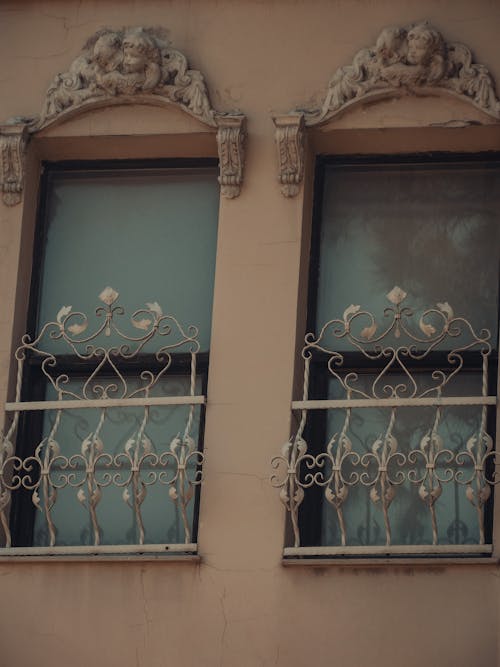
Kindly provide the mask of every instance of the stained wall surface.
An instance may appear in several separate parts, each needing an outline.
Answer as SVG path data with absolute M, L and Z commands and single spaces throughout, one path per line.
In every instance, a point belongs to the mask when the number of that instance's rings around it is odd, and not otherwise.
M 172 42 L 206 78 L 214 108 L 243 111 L 249 118 L 245 178 L 240 197 L 221 200 L 205 442 L 206 460 L 198 539 L 201 562 L 140 561 L 1 562 L 0 664 L 10 667 L 46 666 L 223 667 L 360 665 L 455 667 L 499 665 L 499 574 L 496 565 L 345 567 L 282 566 L 285 512 L 269 482 L 270 460 L 289 436 L 297 322 L 301 331 L 311 209 L 313 153 L 500 150 L 500 126 L 478 110 L 451 97 L 407 98 L 377 103 L 349 112 L 309 139 L 305 186 L 296 198 L 284 199 L 279 188 L 271 116 L 307 103 L 322 90 L 338 66 L 349 63 L 358 49 L 372 44 L 383 27 L 428 19 L 451 41 L 465 42 L 500 82 L 500 4 L 492 0 L 379 0 L 190 0 L 0 2 L 0 119 L 38 114 L 53 75 L 66 70 L 90 35 L 104 26 L 165 26 Z M 200 124 L 174 108 L 118 107 L 89 113 L 43 133 L 29 145 L 24 203 L 12 208 L 0 204 L 0 400 L 7 398 L 12 341 L 21 332 L 25 321 L 40 159 L 78 158 L 216 156 L 215 140 Z

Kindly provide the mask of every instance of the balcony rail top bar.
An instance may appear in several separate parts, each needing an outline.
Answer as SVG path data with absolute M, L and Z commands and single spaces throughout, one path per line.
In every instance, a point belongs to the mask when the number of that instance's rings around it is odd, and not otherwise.
M 176 396 L 166 397 L 166 396 L 142 398 L 129 398 L 117 399 L 109 398 L 105 399 L 69 400 L 42 401 L 28 402 L 9 402 L 5 404 L 5 411 L 10 412 L 23 411 L 46 410 L 86 409 L 97 408 L 128 407 L 164 406 L 171 405 L 201 405 L 206 403 L 206 397 L 203 395 Z
M 340 408 L 363 408 L 386 407 L 420 407 L 455 406 L 468 405 L 466 406 L 496 405 L 497 401 L 497 396 L 458 396 L 460 397 L 409 398 L 397 397 L 399 398 L 359 399 L 340 399 L 308 400 L 298 400 L 292 402 L 292 409 L 303 409 L 310 410 Z

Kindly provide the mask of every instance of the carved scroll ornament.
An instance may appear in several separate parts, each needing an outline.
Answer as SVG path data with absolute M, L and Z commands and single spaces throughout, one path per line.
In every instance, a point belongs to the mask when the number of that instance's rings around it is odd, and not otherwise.
M 444 92 L 468 102 L 493 118 L 500 121 L 500 101 L 497 96 L 493 80 L 486 66 L 474 62 L 470 49 L 461 43 L 447 43 L 440 32 L 426 22 L 406 27 L 389 27 L 382 30 L 374 46 L 360 50 L 355 56 L 351 64 L 338 68 L 330 81 L 323 101 L 318 108 L 292 111 L 290 116 L 304 115 L 304 126 L 309 127 L 330 121 L 352 106 L 363 102 L 408 94 L 412 95 L 429 95 Z M 297 136 L 283 136 L 283 115 L 274 119 L 278 145 L 288 142 L 297 143 Z M 280 150 L 279 169 L 279 181 L 285 183 L 290 161 L 281 159 L 282 154 L 294 151 L 283 146 Z M 298 184 L 302 179 L 302 171 L 296 187 L 283 192 L 287 196 L 293 196 L 298 190 Z
M 135 27 L 115 30 L 105 28 L 97 32 L 86 42 L 81 53 L 73 62 L 67 72 L 57 74 L 47 91 L 45 101 L 39 117 L 13 119 L 17 127 L 25 126 L 28 133 L 33 134 L 51 125 L 79 114 L 86 110 L 112 105 L 131 104 L 176 105 L 195 118 L 211 128 L 218 129 L 217 137 L 220 160 L 220 181 L 223 193 L 227 196 L 234 197 L 238 195 L 242 180 L 244 157 L 244 115 L 237 113 L 226 114 L 212 109 L 203 75 L 198 70 L 190 69 L 187 59 L 181 52 L 171 47 L 162 29 Z M 4 132 L 4 125 L 0 131 L 2 160 L 10 148 L 12 133 Z M 5 193 L 6 186 L 4 165 L 2 171 L 2 188 Z M 9 201 L 3 200 L 9 204 L 18 203 L 11 197 Z M 228 131 L 220 130 L 230 127 Z M 235 142 L 235 132 L 238 136 Z
M 303 173 L 304 143 L 304 118 L 302 114 L 276 116 L 273 118 L 276 129 L 276 141 L 278 154 L 279 168 L 279 180 L 281 184 L 282 193 L 287 197 L 291 197 L 298 194 Z
M 27 129 L 24 124 L 8 123 L 0 126 L 0 179 L 3 202 L 7 205 L 11 206 L 20 202 L 24 183 L 24 155 L 27 139 Z

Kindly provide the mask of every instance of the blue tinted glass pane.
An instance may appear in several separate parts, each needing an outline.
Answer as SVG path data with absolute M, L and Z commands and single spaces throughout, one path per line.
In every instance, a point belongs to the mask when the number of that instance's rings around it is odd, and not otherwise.
M 465 456 L 460 459 L 461 465 L 451 461 L 447 449 L 454 455 L 466 451 L 467 441 L 479 432 L 481 420 L 481 408 L 477 406 L 452 406 L 440 409 L 436 432 L 441 440 L 441 452 L 436 459 L 435 475 L 429 476 L 425 458 L 430 453 L 422 444 L 435 424 L 437 409 L 433 407 L 399 408 L 394 412 L 394 423 L 391 433 L 395 439 L 395 450 L 388 466 L 388 472 L 393 498 L 388 509 L 388 517 L 391 529 L 391 541 L 392 545 L 433 544 L 432 517 L 426 494 L 431 487 L 438 496 L 434 506 L 439 544 L 477 544 L 479 540 L 479 526 L 476 508 L 467 496 L 467 486 L 464 482 L 474 475 L 471 459 Z M 343 428 L 355 454 L 346 456 L 341 465 L 342 478 L 348 482 L 345 487 L 347 491 L 341 510 L 346 530 L 346 544 L 361 546 L 384 545 L 386 541 L 384 516 L 380 500 L 374 501 L 372 488 L 380 495 L 381 485 L 373 481 L 377 479 L 377 467 L 376 456 L 382 455 L 376 443 L 387 431 L 391 418 L 391 408 L 352 409 L 348 419 L 346 410 L 340 409 L 329 410 L 327 420 L 327 441 L 335 437 L 337 443 Z M 324 502 L 322 517 L 322 544 L 337 546 L 341 545 L 341 531 L 338 512 L 332 504 Z M 453 393 L 458 397 L 476 394 L 482 380 L 479 374 L 468 373 L 455 382 Z M 345 393 L 333 379 L 329 384 L 328 398 L 345 398 Z M 371 374 L 362 375 L 360 384 L 368 392 L 376 376 Z M 403 376 L 395 374 L 390 378 L 393 383 L 404 381 Z M 399 452 L 406 457 L 403 465 Z M 410 452 L 416 450 L 420 453 L 409 456 Z
M 89 409 L 64 410 L 58 420 L 54 410 L 44 414 L 44 437 L 51 436 L 57 447 L 47 478 L 49 484 L 41 483 L 39 491 L 41 509 L 35 513 L 34 546 L 46 546 L 50 544 L 49 520 L 55 526 L 56 546 L 94 545 L 94 529 L 88 499 L 96 490 L 100 498 L 94 507 L 101 545 L 139 544 L 141 520 L 144 525 L 144 544 L 185 543 L 185 528 L 180 505 L 169 494 L 171 486 L 168 482 L 173 479 L 178 470 L 170 445 L 175 437 L 184 433 L 189 417 L 189 406 L 152 406 L 147 409 L 139 407 L 116 407 L 105 410 Z M 150 394 L 154 396 L 183 396 L 189 394 L 189 377 L 173 376 L 159 381 Z M 197 446 L 199 438 L 200 406 L 195 406 L 190 434 Z M 189 533 L 193 534 L 193 515 L 195 502 L 193 497 L 187 505 L 186 516 Z M 187 476 L 195 480 L 198 458 L 193 454 L 187 463 Z M 67 390 L 80 395 L 83 381 L 74 380 L 67 384 Z M 96 438 L 93 467 L 89 448 L 85 446 L 85 442 Z M 56 391 L 49 385 L 46 395 L 47 400 L 57 399 Z M 132 475 L 132 468 L 134 460 L 139 470 L 136 488 Z M 47 517 L 46 502 L 55 491 L 53 504 Z M 143 435 L 136 459 L 135 450 L 139 432 Z M 136 489 L 140 492 L 142 500 L 137 506 L 134 502 Z M 195 393 L 201 393 L 201 380 L 197 380 Z M 94 472 L 93 480 L 86 473 L 87 465 Z M 126 378 L 130 389 L 134 387 L 134 379 Z M 147 414 L 147 418 L 143 431 L 142 426 Z
M 67 305 L 92 315 L 98 302 L 97 297 L 107 285 L 120 292 L 120 302 L 129 313 L 148 302 L 159 302 L 165 314 L 174 314 L 183 326 L 198 325 L 202 350 L 207 350 L 209 345 L 217 233 L 219 191 L 215 169 L 189 170 L 146 169 L 142 171 L 69 172 L 51 175 L 45 250 L 42 273 L 39 324 L 53 320 L 61 306 Z

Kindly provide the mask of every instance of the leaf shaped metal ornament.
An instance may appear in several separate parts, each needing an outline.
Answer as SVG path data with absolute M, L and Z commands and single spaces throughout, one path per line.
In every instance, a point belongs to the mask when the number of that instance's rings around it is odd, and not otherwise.
M 125 487 L 122 493 L 122 497 L 125 503 L 131 507 L 131 501 L 130 503 L 131 497 L 130 493 L 127 487 Z
M 98 298 L 104 303 L 109 306 L 110 306 L 118 299 L 119 293 L 111 287 L 108 286 L 100 293 Z
M 301 504 L 304 498 L 304 491 L 302 487 L 298 486 L 295 492 L 293 497 L 294 501 L 297 505 Z
M 142 446 L 144 453 L 148 454 L 152 452 L 153 450 L 153 445 L 150 439 L 146 436 L 144 436 L 142 440 Z
M 75 323 L 67 327 L 68 331 L 74 335 L 78 335 L 82 333 L 86 330 L 88 326 L 87 322 L 80 323 L 82 324 Z
M 378 437 L 374 442 L 371 449 L 372 449 L 372 452 L 376 455 L 380 449 L 382 447 L 383 443 L 382 437 Z
M 482 486 L 479 492 L 479 501 L 481 506 L 485 504 L 489 498 L 491 494 L 491 490 L 490 486 L 487 484 L 483 486 Z
M 397 439 L 392 435 L 387 436 L 387 442 L 389 447 L 390 453 L 390 454 L 394 454 L 397 451 L 398 445 Z
M 281 450 L 281 454 L 284 458 L 288 460 L 289 458 L 289 454 L 292 447 L 292 442 L 289 440 L 282 445 Z
M 129 438 L 126 443 L 124 447 L 125 452 L 128 454 L 134 449 L 135 445 L 135 438 Z
M 301 456 L 307 452 L 308 446 L 306 441 L 301 437 L 297 437 L 295 440 L 295 444 L 297 448 L 298 454 L 300 456 Z
M 368 326 L 363 329 L 360 334 L 361 337 L 367 340 L 371 340 L 375 334 L 377 329 L 377 325 L 375 322 L 370 326 Z
M 85 492 L 83 489 L 84 488 L 79 488 L 78 492 L 77 493 L 77 498 L 79 502 L 83 505 L 85 505 L 87 500 Z
M 376 504 L 376 503 L 380 502 L 381 499 L 377 489 L 376 486 L 372 486 L 370 490 L 370 494 L 369 494 L 372 501 Z
M 64 323 L 63 322 L 72 310 L 72 306 L 63 306 L 58 312 L 56 318 L 57 322 L 60 324 Z
M 40 496 L 37 489 L 35 489 L 32 494 L 32 500 L 33 504 L 37 509 L 42 510 Z
M 386 295 L 388 300 L 397 306 L 407 297 L 407 293 L 403 290 L 397 286 L 396 286 Z
M 385 503 L 387 507 L 391 504 L 395 496 L 395 490 L 393 486 L 392 485 L 388 485 L 386 489 L 385 488 L 384 499 Z
M 475 501 L 475 494 L 473 488 L 469 485 L 467 485 L 466 492 L 466 496 L 469 501 L 474 505 L 476 504 Z
M 81 447 L 81 454 L 85 456 L 89 450 L 91 446 L 92 440 L 92 435 L 94 434 L 90 433 L 82 442 Z
M 171 441 L 169 447 L 171 452 L 175 455 L 177 454 L 177 450 L 178 450 L 181 444 L 180 438 L 178 433 Z
M 60 447 L 57 441 L 52 438 L 48 441 L 48 446 L 50 451 L 54 456 L 58 456 L 60 453 Z
M 466 447 L 467 451 L 472 455 L 477 444 L 477 436 L 473 435 L 467 440 Z
M 168 493 L 170 498 L 174 501 L 176 501 L 178 498 L 178 494 L 176 488 L 173 486 L 171 486 Z
M 430 337 L 434 334 L 436 333 L 436 328 L 429 323 L 427 323 L 423 320 L 422 316 L 419 321 L 419 327 L 422 332 L 428 337 Z
M 356 305 L 352 304 L 344 311 L 343 315 L 343 319 L 346 324 L 356 313 L 360 311 L 360 305 Z
M 93 491 L 90 498 L 90 502 L 92 506 L 93 506 L 97 505 L 100 500 L 101 500 L 102 494 L 100 487 L 96 487 Z
M 192 452 L 193 452 L 196 447 L 196 444 L 194 440 L 191 436 L 187 435 L 183 437 L 183 445 L 186 447 L 188 454 Z
M 4 437 L 2 440 L 2 449 L 3 451 L 1 452 L 5 457 L 9 457 L 13 455 L 14 451 L 14 446 L 12 442 L 8 439 Z
M 161 307 L 158 302 L 154 301 L 156 302 L 150 302 L 146 303 L 147 308 L 151 311 L 156 315 L 158 319 L 163 316 L 163 312 Z
M 430 447 L 431 439 L 430 433 L 428 433 L 424 436 L 423 436 L 420 442 L 420 450 L 425 454 L 429 448 Z
M 94 439 L 94 444 L 95 450 L 99 452 L 100 453 L 104 451 L 104 444 L 101 438 L 98 437 Z
M 351 439 L 347 436 L 346 435 L 342 435 L 339 441 L 339 444 L 344 450 L 347 453 L 351 452 L 353 448 Z
M 152 320 L 144 318 L 143 319 L 137 320 L 132 319 L 132 325 L 136 328 L 144 331 L 148 330 L 151 324 L 152 324 Z
M 443 489 L 442 488 L 440 484 L 439 483 L 434 486 L 433 487 L 430 495 L 433 501 L 433 502 L 437 501 L 442 494 Z
M 283 486 L 280 491 L 279 496 L 281 502 L 287 507 L 288 507 L 289 501 L 290 500 L 288 492 L 286 486 Z
M 453 318 L 454 316 L 454 312 L 452 308 L 448 302 L 444 302 L 442 303 L 437 303 L 437 308 L 444 313 L 447 319 L 449 320 Z
M 418 494 L 421 499 L 425 502 L 426 502 L 428 497 L 429 497 L 429 494 L 424 484 L 422 484 L 419 488 Z

